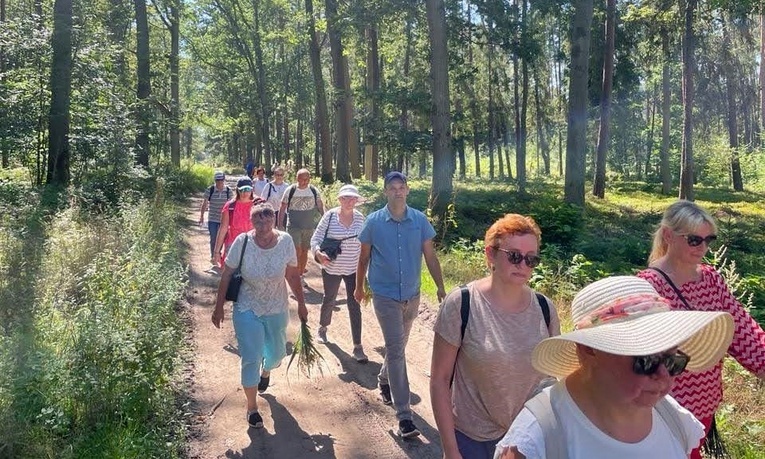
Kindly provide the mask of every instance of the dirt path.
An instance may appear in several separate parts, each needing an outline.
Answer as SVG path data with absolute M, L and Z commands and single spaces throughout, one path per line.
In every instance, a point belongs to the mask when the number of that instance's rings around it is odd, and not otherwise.
M 231 320 L 231 306 L 227 303 L 226 318 L 220 330 L 213 327 L 210 320 L 219 278 L 203 272 L 209 268 L 209 237 L 207 231 L 196 226 L 201 200 L 194 198 L 187 216 L 186 240 L 191 248 L 189 263 L 190 283 L 187 294 L 193 325 L 193 341 L 195 348 L 191 381 L 192 411 L 196 420 L 188 448 L 188 457 L 201 459 L 216 458 L 441 458 L 442 454 L 429 399 L 429 381 L 433 312 L 424 305 L 420 306 L 420 316 L 413 327 L 407 349 L 408 367 L 415 423 L 423 433 L 418 439 L 402 440 L 396 436 L 397 423 L 394 410 L 379 400 L 376 377 L 382 363 L 383 339 L 371 306 L 362 306 L 363 322 L 362 341 L 370 360 L 366 365 L 359 364 L 351 357 L 352 343 L 343 287 L 328 332 L 330 343 L 318 346 L 326 361 L 324 376 L 311 380 L 291 368 L 289 382 L 285 374 L 288 358 L 281 367 L 273 371 L 269 390 L 260 396 L 259 405 L 265 424 L 263 429 L 249 429 L 245 419 L 245 400 L 240 384 L 239 359 Z M 309 324 L 313 330 L 317 330 L 322 296 L 320 270 L 315 263 L 309 262 L 307 305 L 309 310 Z M 291 320 L 287 337 L 293 341 L 299 326 L 294 302 L 290 301 Z

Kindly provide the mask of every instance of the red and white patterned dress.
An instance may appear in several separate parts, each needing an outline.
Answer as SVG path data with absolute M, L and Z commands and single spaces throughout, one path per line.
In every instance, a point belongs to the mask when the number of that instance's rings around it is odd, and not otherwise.
M 703 311 L 722 311 L 730 313 L 733 317 L 735 325 L 733 341 L 728 350 L 728 354 L 735 358 L 747 370 L 757 375 L 765 375 L 765 332 L 730 292 L 723 278 L 711 265 L 701 265 L 701 278 L 697 281 L 686 283 L 678 287 L 687 302 L 693 309 Z M 700 372 L 684 372 L 676 378 L 671 394 L 680 404 L 690 411 L 700 420 L 711 418 L 721 402 L 723 397 L 722 382 L 722 361 L 710 369 Z M 673 309 L 681 310 L 688 309 L 661 274 L 649 268 L 636 274 L 651 283 L 660 295 L 670 301 Z

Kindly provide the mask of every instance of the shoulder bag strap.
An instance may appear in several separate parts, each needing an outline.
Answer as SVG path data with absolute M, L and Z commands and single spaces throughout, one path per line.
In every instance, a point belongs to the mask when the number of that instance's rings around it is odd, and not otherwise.
M 551 319 L 550 309 L 547 300 L 543 294 L 536 292 L 535 293 L 547 327 L 549 332 L 549 330 Z
M 461 322 L 461 341 L 463 341 L 469 318 L 470 306 L 470 293 L 468 288 L 465 284 L 460 286 L 461 296 L 461 306 L 460 310 Z M 457 355 L 455 358 L 454 366 L 450 383 L 450 388 L 453 384 L 454 378 L 456 373 L 457 357 L 461 348 L 461 343 L 459 349 L 458 347 Z
M 243 259 L 244 254 L 246 249 L 248 238 L 249 240 L 249 234 L 245 234 L 245 238 L 244 242 L 240 256 L 239 263 L 236 269 L 235 273 L 237 273 L 241 272 L 241 267 Z
M 327 226 L 325 230 L 324 239 L 326 239 L 328 235 L 328 231 L 331 223 L 332 217 L 334 213 L 332 212 L 330 212 L 329 218 L 327 222 Z
M 681 292 L 666 273 L 662 270 L 656 267 L 649 266 L 648 269 L 655 271 L 662 275 L 672 289 L 688 310 L 694 310 L 687 301 L 684 297 Z

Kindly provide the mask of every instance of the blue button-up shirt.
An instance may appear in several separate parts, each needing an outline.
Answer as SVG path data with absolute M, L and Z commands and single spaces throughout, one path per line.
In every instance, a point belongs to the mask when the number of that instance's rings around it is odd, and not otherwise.
M 374 294 L 383 296 L 399 301 L 406 301 L 419 294 L 421 281 L 420 275 L 423 255 L 422 247 L 424 242 L 433 238 L 436 234 L 433 227 L 422 212 L 407 206 L 405 216 L 400 222 L 393 219 L 387 205 L 368 216 L 358 237 L 360 243 L 371 245 L 371 255 L 368 276 L 370 287 Z

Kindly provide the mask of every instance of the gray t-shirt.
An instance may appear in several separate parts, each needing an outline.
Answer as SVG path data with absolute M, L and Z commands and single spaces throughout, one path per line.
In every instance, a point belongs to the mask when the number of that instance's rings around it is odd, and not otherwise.
M 316 225 L 316 221 L 320 215 L 317 206 L 318 201 L 321 197 L 318 190 L 310 185 L 303 189 L 298 188 L 298 184 L 293 184 L 285 189 L 282 202 L 290 204 L 286 210 L 287 216 L 287 228 L 313 230 Z M 288 198 L 292 189 L 296 189 L 291 200 Z
M 469 318 L 463 341 L 461 338 L 461 292 L 459 288 L 452 290 L 442 302 L 434 328 L 435 332 L 450 344 L 460 348 L 452 390 L 452 403 L 456 429 L 475 440 L 482 441 L 497 440 L 504 435 L 533 389 L 545 377 L 531 366 L 531 354 L 537 343 L 550 336 L 561 334 L 556 310 L 549 299 L 551 321 L 549 331 L 535 294 L 529 289 L 530 303 L 524 310 L 514 313 L 497 310 L 476 287 L 476 281 L 468 284 L 471 302 Z

